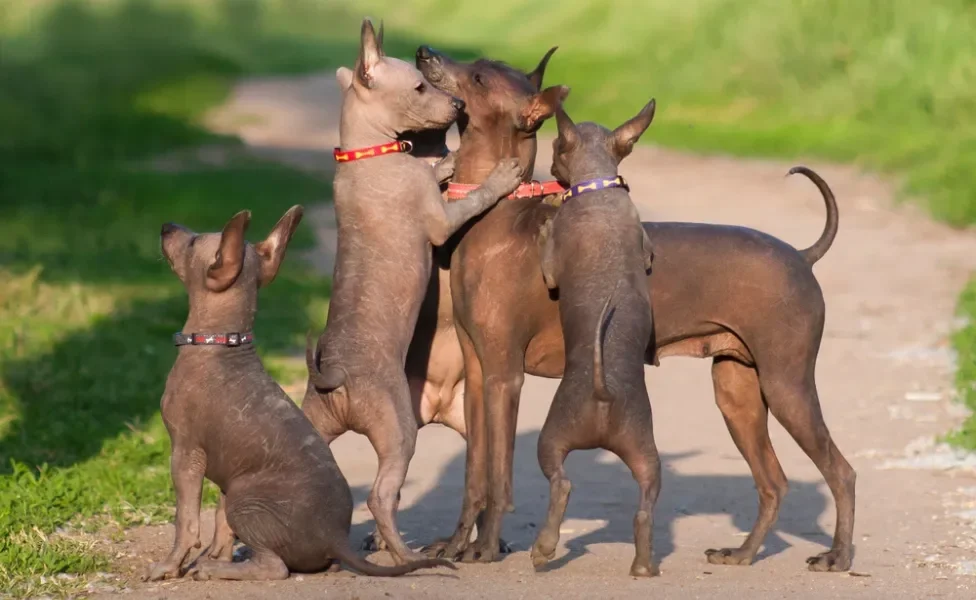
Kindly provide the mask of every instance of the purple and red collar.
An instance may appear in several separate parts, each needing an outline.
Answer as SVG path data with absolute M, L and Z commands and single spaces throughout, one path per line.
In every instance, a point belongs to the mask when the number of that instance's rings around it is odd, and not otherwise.
M 587 192 L 598 191 L 608 189 L 621 188 L 629 192 L 629 186 L 624 178 L 618 175 L 610 178 L 598 178 L 586 180 L 569 187 L 562 195 L 562 201 L 577 197 Z
M 176 332 L 172 337 L 174 345 L 178 346 L 191 345 L 219 345 L 231 347 L 235 347 L 254 342 L 254 334 L 250 332 L 215 333 L 190 333 Z

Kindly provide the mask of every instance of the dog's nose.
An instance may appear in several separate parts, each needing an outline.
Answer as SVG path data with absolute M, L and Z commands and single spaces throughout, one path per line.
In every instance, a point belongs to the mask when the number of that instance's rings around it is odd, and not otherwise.
M 452 104 L 456 110 L 460 111 L 464 110 L 466 104 L 461 98 L 453 97 L 451 101 Z
M 161 228 L 161 236 L 166 236 L 180 228 L 179 226 L 173 223 L 164 223 Z
M 433 55 L 433 51 L 428 45 L 422 45 L 417 48 L 416 57 L 421 60 L 429 60 Z

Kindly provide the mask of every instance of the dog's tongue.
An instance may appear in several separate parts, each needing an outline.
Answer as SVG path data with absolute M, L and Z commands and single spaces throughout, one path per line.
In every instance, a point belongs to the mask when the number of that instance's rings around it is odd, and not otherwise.
M 413 145 L 412 155 L 419 158 L 440 159 L 448 153 L 448 148 L 446 142 L 446 137 L 449 127 L 438 130 L 429 130 L 403 133 L 398 138 L 402 141 L 410 141 Z

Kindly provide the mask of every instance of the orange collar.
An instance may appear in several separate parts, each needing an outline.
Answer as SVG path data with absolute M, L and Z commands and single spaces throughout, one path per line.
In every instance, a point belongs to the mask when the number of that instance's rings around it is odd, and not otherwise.
M 339 148 L 334 148 L 334 160 L 338 163 L 346 162 L 386 155 L 392 153 L 409 153 L 413 148 L 413 144 L 408 141 L 395 141 L 386 144 L 344 151 Z
M 553 180 L 544 182 L 534 181 L 520 184 L 516 191 L 506 197 L 506 199 L 520 199 L 537 198 L 564 192 L 567 189 L 561 185 L 558 181 Z M 481 185 L 452 183 L 448 184 L 447 194 L 448 200 L 458 200 L 467 196 L 467 194 L 479 188 Z

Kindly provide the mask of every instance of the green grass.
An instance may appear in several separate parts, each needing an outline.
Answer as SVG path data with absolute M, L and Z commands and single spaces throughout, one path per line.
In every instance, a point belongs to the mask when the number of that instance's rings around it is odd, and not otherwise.
M 190 2 L 0 2 L 0 258 L 0 595 L 70 594 L 86 580 L 51 576 L 88 573 L 106 568 L 108 558 L 77 532 L 171 519 L 173 498 L 168 470 L 169 441 L 157 410 L 165 378 L 176 354 L 168 338 L 184 324 L 187 308 L 186 294 L 159 254 L 159 225 L 172 220 L 201 231 L 214 231 L 242 207 L 252 209 L 251 237 L 259 240 L 289 206 L 328 200 L 330 183 L 282 168 L 239 157 L 220 169 L 188 162 L 187 168 L 172 173 L 151 171 L 148 158 L 205 143 L 238 146 L 239 142 L 214 136 L 199 125 L 202 114 L 224 98 L 233 79 L 242 75 L 319 68 L 329 65 L 335 47 L 320 35 L 292 36 L 283 34 L 277 12 L 252 2 L 226 2 L 203 6 Z M 304 332 L 323 325 L 330 283 L 301 267 L 294 251 L 314 243 L 309 225 L 301 226 L 292 244 L 293 252 L 273 285 L 262 291 L 256 329 L 260 353 L 279 381 L 296 382 L 302 377 Z
M 958 352 L 958 362 L 956 378 L 961 401 L 973 412 L 958 430 L 951 433 L 947 438 L 950 443 L 972 450 L 976 450 L 976 279 L 974 279 L 963 293 L 960 299 L 958 312 L 964 323 L 963 328 L 956 332 L 953 340 Z

